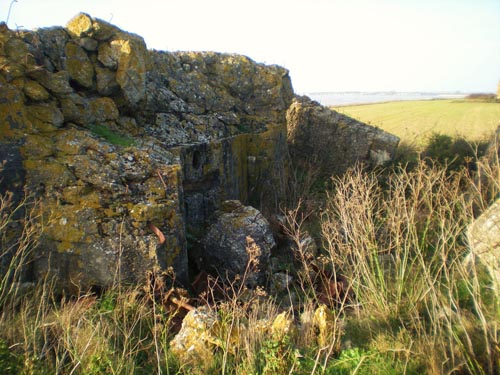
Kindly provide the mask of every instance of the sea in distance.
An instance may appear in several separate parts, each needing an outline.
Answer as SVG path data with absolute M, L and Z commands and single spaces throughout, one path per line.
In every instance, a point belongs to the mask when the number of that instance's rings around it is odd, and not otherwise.
M 387 92 L 356 92 L 350 91 L 348 92 L 329 92 L 309 93 L 305 94 L 314 100 L 325 106 L 337 106 L 374 103 L 396 101 L 421 100 L 444 99 L 458 99 L 466 97 L 468 94 L 457 92 L 452 93 L 420 92 L 397 92 L 393 91 Z

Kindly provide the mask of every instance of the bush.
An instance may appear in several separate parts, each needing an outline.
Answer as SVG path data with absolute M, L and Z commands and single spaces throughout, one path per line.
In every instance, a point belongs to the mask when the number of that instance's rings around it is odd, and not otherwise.
M 437 162 L 444 166 L 449 170 L 457 171 L 465 166 L 469 170 L 476 170 L 476 165 L 475 160 L 483 156 L 487 147 L 487 142 L 478 142 L 472 143 L 461 137 L 450 137 L 452 136 L 437 133 L 433 133 L 429 138 L 428 143 L 422 153 L 422 156 L 429 159 L 433 162 Z
M 402 165 L 406 166 L 410 169 L 415 168 L 418 164 L 420 159 L 426 159 L 428 164 L 437 163 L 447 168 L 448 171 L 457 171 L 464 167 L 471 172 L 477 170 L 477 160 L 484 156 L 488 146 L 488 142 L 484 141 L 479 141 L 471 142 L 462 137 L 454 137 L 444 134 L 434 133 L 429 136 L 425 147 L 421 149 L 412 144 L 404 143 L 400 143 L 396 152 L 396 155 L 392 164 L 396 167 Z
M 22 367 L 22 363 L 21 359 L 16 356 L 13 352 L 11 352 L 7 344 L 4 340 L 0 339 L 0 373 L 4 375 L 18 375 L 21 371 Z
M 492 93 L 473 93 L 468 95 L 465 99 L 469 101 L 476 101 L 494 103 L 496 100 L 496 95 Z

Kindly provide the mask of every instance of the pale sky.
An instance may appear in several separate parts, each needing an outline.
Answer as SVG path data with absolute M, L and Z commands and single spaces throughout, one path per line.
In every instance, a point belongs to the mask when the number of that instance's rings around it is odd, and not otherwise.
M 18 0 L 13 3 L 8 24 L 10 28 L 33 28 L 57 25 L 64 26 L 77 12 L 84 12 L 112 23 L 127 31 L 141 35 L 146 41 L 148 48 L 171 51 L 185 50 L 226 52 L 243 54 L 258 62 L 281 65 L 289 69 L 295 91 L 301 93 L 339 91 L 428 91 L 495 92 L 500 78 L 500 0 L 162 0 Z M 0 0 L 0 20 L 7 20 L 10 0 Z

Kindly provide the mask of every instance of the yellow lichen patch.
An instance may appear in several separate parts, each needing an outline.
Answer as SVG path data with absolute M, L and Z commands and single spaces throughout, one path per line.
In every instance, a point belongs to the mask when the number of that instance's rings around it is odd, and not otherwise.
M 335 336 L 336 324 L 335 314 L 329 309 L 324 305 L 321 305 L 315 310 L 313 318 L 313 324 L 316 328 L 318 333 L 317 337 L 318 346 L 323 347 L 331 344 L 332 340 Z
M 180 202 L 176 199 L 177 200 L 169 200 L 167 203 L 168 210 L 166 215 L 167 219 L 167 223 L 170 229 L 174 229 L 181 231 L 183 228 L 183 219 L 181 215 L 180 214 L 179 206 Z
M 293 320 L 290 316 L 290 314 L 286 312 L 283 312 L 276 316 L 271 326 L 271 334 L 275 340 L 279 341 L 284 339 L 287 336 L 291 335 L 294 328 Z
M 49 99 L 49 94 L 47 90 L 41 85 L 37 82 L 29 79 L 25 81 L 23 89 L 24 89 L 24 94 L 30 99 L 34 101 L 43 101 Z
M 70 253 L 77 254 L 79 253 L 75 246 L 75 243 L 68 241 L 59 241 L 61 242 L 57 242 L 56 248 L 58 253 Z
M 75 204 L 83 208 L 92 208 L 96 209 L 101 208 L 101 195 L 95 190 L 91 190 L 86 186 L 69 186 L 64 189 L 62 193 L 62 197 L 64 201 L 73 204 Z
M 20 39 L 16 37 L 12 37 L 4 42 L 4 49 L 5 55 L 7 59 L 14 63 L 23 65 L 23 70 L 24 72 L 24 67 L 28 65 L 33 62 L 33 58 L 29 54 L 27 45 Z
M 156 199 L 159 197 L 177 200 L 179 195 L 179 191 L 182 190 L 181 179 L 182 168 L 178 163 L 173 165 L 164 165 L 157 169 L 155 177 L 148 179 L 145 184 L 151 194 L 150 195 L 151 199 Z
M 53 147 L 53 143 L 51 139 L 45 136 L 37 135 L 28 135 L 24 143 L 20 148 L 21 153 L 24 159 L 42 159 L 53 155 L 54 152 Z
M 90 244 L 95 242 L 98 234 L 97 224 L 95 220 L 96 214 L 96 210 L 76 205 L 61 205 L 54 203 L 49 205 L 44 209 L 49 212 L 52 211 L 52 224 L 46 228 L 44 234 L 50 239 L 58 242 L 62 244 L 67 244 L 68 249 L 77 244 Z
M 45 103 L 43 104 L 37 104 L 31 105 L 26 107 L 29 119 L 31 120 L 33 124 L 39 124 L 39 123 L 52 125 L 56 127 L 60 127 L 63 124 L 64 120 L 63 114 L 61 112 L 55 105 Z
M 73 176 L 64 165 L 54 160 L 46 159 L 48 160 L 38 160 L 28 159 L 23 161 L 23 166 L 27 173 L 27 178 L 33 186 L 39 186 L 42 184 L 46 186 L 66 186 L 75 181 Z
M 64 189 L 62 193 L 62 199 L 63 201 L 71 204 L 75 204 L 79 202 L 85 190 L 85 186 L 71 186 L 64 188 Z
M 31 128 L 30 130 L 37 133 L 51 133 L 57 130 L 58 128 L 52 124 L 50 123 L 44 122 L 37 119 L 31 119 L 30 124 L 31 124 Z
M 146 68 L 148 64 L 148 55 L 146 46 L 142 38 L 129 34 L 123 33 L 122 38 L 118 38 L 111 42 L 111 46 L 120 46 L 120 55 L 116 75 L 116 81 L 121 88 L 127 102 L 134 105 L 144 98 L 146 89 Z
M 67 23 L 66 28 L 72 36 L 79 37 L 86 36 L 92 31 L 93 27 L 93 23 L 91 18 L 88 14 L 80 13 L 74 17 Z
M 118 39 L 111 41 L 110 45 L 113 51 L 119 51 L 119 55 L 124 54 L 130 54 L 131 52 L 131 48 L 129 40 L 125 39 Z
M 98 144 L 95 140 L 88 135 L 88 133 L 77 129 L 62 129 L 56 133 L 55 137 L 55 147 L 58 152 L 65 155 L 77 155 L 83 153 L 84 146 L 89 143 Z
M 214 361 L 213 349 L 215 337 L 213 333 L 213 330 L 218 320 L 216 313 L 210 310 L 203 308 L 199 308 L 189 312 L 183 320 L 181 331 L 175 336 L 170 345 L 172 352 L 184 365 L 192 366 L 199 369 L 207 369 L 213 365 Z
M 110 120 L 117 120 L 119 116 L 119 112 L 114 101 L 110 98 L 106 97 L 96 98 L 89 101 L 89 115 L 93 122 L 97 123 L 101 123 Z
M 111 153 L 106 153 L 105 156 L 106 161 L 111 161 L 109 162 L 115 161 L 119 161 L 121 156 L 121 155 L 115 152 L 109 152 Z
M 2 84 L 0 92 L 0 139 L 5 140 L 3 139 L 15 138 L 23 136 L 26 130 L 30 128 L 31 124 L 28 118 L 27 118 L 23 101 L 23 95 L 17 87 L 9 84 Z
M 140 203 L 135 205 L 130 209 L 129 213 L 132 218 L 137 224 L 147 222 L 158 223 L 163 223 L 166 217 L 166 213 L 169 211 L 166 205 L 162 203 L 161 204 L 149 203 Z
M 176 164 L 174 165 L 166 166 L 160 171 L 163 173 L 167 175 L 167 180 L 174 186 L 179 186 L 180 184 L 180 176 L 182 168 L 180 164 Z
M 111 206 L 111 207 L 104 208 L 102 211 L 105 217 L 109 218 L 123 216 L 121 210 L 117 210 L 116 207 Z
M 183 247 L 179 240 L 179 237 L 176 235 L 167 235 L 164 248 L 166 259 L 166 263 L 168 266 L 172 266 L 178 258 L 183 251 Z
M 44 69 L 34 71 L 29 76 L 34 79 L 47 89 L 52 93 L 58 96 L 61 96 L 73 93 L 73 90 L 69 83 L 69 75 L 67 71 L 59 71 L 55 73 L 52 73 Z
M 87 244 L 83 247 L 87 247 L 90 244 L 95 243 L 99 235 L 97 223 L 95 219 L 98 212 L 94 209 L 77 205 L 67 204 L 62 205 L 55 201 L 46 201 L 44 209 L 45 214 L 50 216 L 51 220 L 51 225 L 47 227 L 44 232 L 44 236 L 51 240 L 59 243 L 58 249 L 69 251 L 81 246 L 83 244 Z
M 79 46 L 73 42 L 68 42 L 65 47 L 66 64 L 66 68 L 71 78 L 83 87 L 87 88 L 91 88 L 93 86 L 94 68 L 93 64 L 88 57 L 86 52 Z
M 166 189 L 159 177 L 154 177 L 145 181 L 143 184 L 148 200 L 152 203 L 166 196 Z

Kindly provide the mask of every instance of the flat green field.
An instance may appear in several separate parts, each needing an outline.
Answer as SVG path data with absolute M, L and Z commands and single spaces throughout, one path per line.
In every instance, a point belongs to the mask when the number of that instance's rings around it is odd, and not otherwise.
M 419 147 L 424 146 L 432 133 L 438 133 L 453 136 L 460 136 L 471 141 L 479 141 L 489 138 L 500 123 L 500 103 L 485 102 L 466 100 L 425 100 L 421 101 L 408 101 L 336 107 L 331 108 L 359 120 L 387 131 L 400 137 L 402 142 Z

